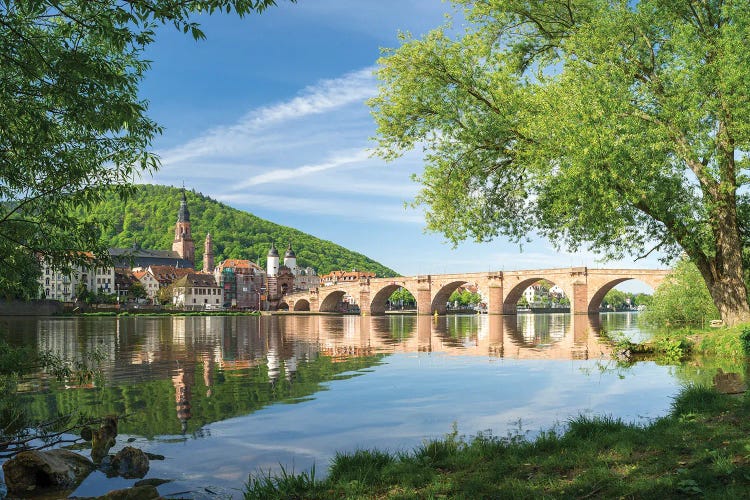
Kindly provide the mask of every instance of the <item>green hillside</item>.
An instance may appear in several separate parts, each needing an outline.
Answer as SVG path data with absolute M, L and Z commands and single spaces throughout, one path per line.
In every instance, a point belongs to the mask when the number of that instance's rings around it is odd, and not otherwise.
M 283 252 L 290 240 L 297 256 L 298 265 L 304 267 L 311 266 L 321 275 L 337 269 L 371 271 L 382 277 L 399 275 L 395 271 L 384 266 L 363 255 L 289 227 L 278 225 L 242 211 L 230 207 L 199 193 L 187 191 L 186 195 L 190 214 L 192 232 L 196 248 L 196 267 L 201 266 L 205 236 L 209 231 L 213 239 L 216 264 L 227 258 L 249 259 L 255 261 L 261 258 L 260 266 L 265 267 L 265 260 L 272 241 L 276 243 L 283 261 Z M 181 197 L 181 189 L 167 186 L 141 185 L 126 203 L 114 197 L 88 213 L 89 217 L 101 222 L 103 226 L 103 237 L 108 246 L 126 248 L 137 242 L 142 248 L 166 250 L 171 249 L 174 236 L 174 229 Z

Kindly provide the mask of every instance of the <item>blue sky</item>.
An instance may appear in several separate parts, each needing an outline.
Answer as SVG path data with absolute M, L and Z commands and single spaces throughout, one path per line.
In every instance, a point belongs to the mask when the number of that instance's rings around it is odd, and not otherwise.
M 142 86 L 142 96 L 150 101 L 149 114 L 166 129 L 153 146 L 162 159 L 162 169 L 145 182 L 187 187 L 276 223 L 290 226 L 362 253 L 405 275 L 579 266 L 602 267 L 661 267 L 655 258 L 604 263 L 590 252 L 568 253 L 555 251 L 549 241 L 538 239 L 522 247 L 502 239 L 486 244 L 465 243 L 454 249 L 439 234 L 425 234 L 422 211 L 404 208 L 420 188 L 409 177 L 423 168 L 419 150 L 389 164 L 370 156 L 375 126 L 364 101 L 378 89 L 373 73 L 381 47 L 396 47 L 398 30 L 419 35 L 441 24 L 452 6 L 439 0 L 301 0 L 295 5 L 280 0 L 279 6 L 241 20 L 235 16 L 217 14 L 198 18 L 208 39 L 198 42 L 168 26 L 159 30 L 157 41 L 146 54 L 153 62 Z

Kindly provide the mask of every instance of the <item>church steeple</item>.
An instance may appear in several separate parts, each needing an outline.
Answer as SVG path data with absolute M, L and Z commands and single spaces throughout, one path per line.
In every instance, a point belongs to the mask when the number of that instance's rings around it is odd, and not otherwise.
M 187 205 L 186 195 L 183 187 L 182 193 L 182 197 L 178 214 L 178 222 L 190 222 L 190 214 Z
M 172 250 L 178 253 L 181 258 L 187 260 L 194 266 L 195 247 L 191 232 L 190 215 L 188 210 L 185 190 L 183 187 L 182 196 L 178 213 L 178 219 L 175 228 L 175 238 L 173 242 Z

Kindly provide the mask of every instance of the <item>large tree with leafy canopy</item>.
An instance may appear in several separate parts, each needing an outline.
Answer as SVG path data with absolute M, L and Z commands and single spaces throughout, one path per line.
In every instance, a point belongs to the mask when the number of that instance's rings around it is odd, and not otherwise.
M 44 254 L 50 262 L 61 265 L 85 259 L 84 251 L 95 251 L 101 258 L 106 255 L 97 226 L 73 215 L 72 207 L 87 207 L 108 196 L 127 196 L 135 175 L 156 169 L 159 161 L 149 149 L 154 138 L 162 129 L 147 116 L 147 102 L 138 95 L 138 87 L 150 63 L 144 58 L 144 49 L 154 41 L 156 28 L 163 24 L 171 25 L 197 39 L 204 38 L 199 26 L 193 19 L 196 14 L 235 11 L 240 17 L 276 4 L 274 0 L 8 0 L 0 3 L 0 270 L 0 293 L 18 295 L 13 289 L 22 281 L 12 267 L 26 260 L 18 255 Z
M 441 27 L 416 40 L 404 34 L 401 47 L 384 54 L 377 74 L 382 81 L 380 93 L 370 102 L 378 125 L 379 153 L 389 160 L 416 146 L 425 148 L 425 171 L 419 178 L 424 186 L 416 201 L 426 205 L 427 228 L 440 231 L 454 242 L 470 237 L 483 241 L 502 235 L 522 241 L 532 228 L 560 245 L 575 249 L 585 245 L 606 257 L 643 256 L 658 250 L 667 260 L 685 252 L 697 266 L 725 322 L 732 324 L 750 319 L 743 269 L 743 241 L 748 237 L 747 152 L 750 147 L 750 7 L 740 0 L 619 0 L 451 0 L 464 10 L 465 31 L 455 36 L 452 26 Z

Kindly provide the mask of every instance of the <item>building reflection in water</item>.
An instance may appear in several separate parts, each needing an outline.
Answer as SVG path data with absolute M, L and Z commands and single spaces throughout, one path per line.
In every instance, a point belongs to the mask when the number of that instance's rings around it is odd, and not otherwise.
M 298 397 L 293 387 L 300 371 L 319 362 L 338 363 L 359 358 L 372 358 L 393 353 L 433 353 L 523 359 L 583 359 L 610 355 L 610 347 L 598 337 L 601 326 L 599 316 L 571 315 L 528 315 L 516 316 L 474 315 L 433 317 L 409 315 L 367 316 L 303 316 L 299 315 L 255 317 L 69 318 L 24 319 L 11 326 L 5 319 L 12 342 L 35 346 L 70 359 L 82 359 L 89 351 L 98 350 L 106 355 L 102 367 L 106 386 L 135 384 L 151 380 L 171 380 L 177 421 L 182 434 L 205 423 L 205 419 L 196 413 L 196 397 L 203 401 L 214 396 L 228 375 L 234 373 L 247 384 L 260 380 L 279 395 L 259 395 L 259 405 L 276 397 Z M 202 371 L 202 377 L 196 378 L 196 371 Z

